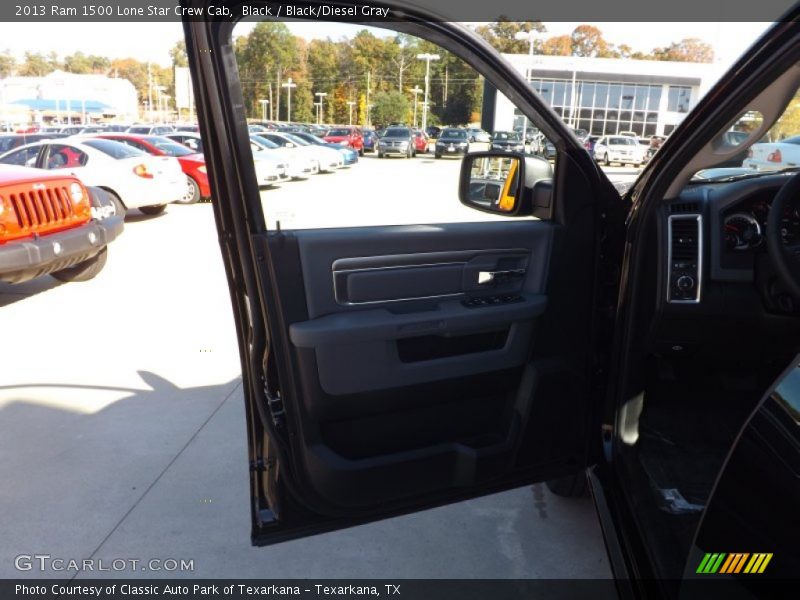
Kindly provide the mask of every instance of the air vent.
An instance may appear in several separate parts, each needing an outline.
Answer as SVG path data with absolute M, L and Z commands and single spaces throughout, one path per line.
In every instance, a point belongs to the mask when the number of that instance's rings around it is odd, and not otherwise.
M 667 301 L 677 303 L 699 303 L 700 295 L 702 268 L 702 216 L 697 214 L 682 214 L 669 216 L 668 223 L 668 291 Z
M 682 203 L 677 203 L 670 205 L 670 211 L 672 214 L 685 213 L 697 213 L 699 210 L 699 202 L 684 202 Z

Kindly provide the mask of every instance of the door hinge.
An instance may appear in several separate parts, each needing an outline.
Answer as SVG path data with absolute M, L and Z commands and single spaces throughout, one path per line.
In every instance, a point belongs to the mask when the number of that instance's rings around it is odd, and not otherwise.
M 250 460 L 250 470 L 253 471 L 264 472 L 273 469 L 277 463 L 276 458 L 270 457 L 265 460 L 261 458 L 254 460 Z
M 284 405 L 279 390 L 276 390 L 273 394 L 270 390 L 268 385 L 265 381 L 264 389 L 264 393 L 273 423 L 273 425 L 278 429 L 285 427 L 285 414 Z

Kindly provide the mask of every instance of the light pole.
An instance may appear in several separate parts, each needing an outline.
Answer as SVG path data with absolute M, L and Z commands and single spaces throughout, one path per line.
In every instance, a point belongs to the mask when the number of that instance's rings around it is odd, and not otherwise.
M 261 103 L 262 111 L 262 121 L 266 121 L 267 120 L 266 115 L 266 106 L 271 102 L 267 99 L 260 99 L 259 102 Z
M 417 125 L 417 112 L 418 94 L 422 92 L 423 90 L 416 86 L 410 90 L 414 95 L 414 111 L 413 122 L 415 128 Z
M 520 31 L 515 34 L 515 39 L 522 41 L 528 40 L 529 44 L 528 65 L 526 69 L 526 81 L 530 84 L 532 77 L 533 66 L 534 46 L 535 40 L 542 37 L 540 33 L 532 29 L 527 32 Z M 528 117 L 523 114 L 523 128 L 522 133 L 523 149 L 525 145 L 526 140 Z
M 321 124 L 324 119 L 324 107 L 323 105 L 324 99 L 328 94 L 324 92 L 318 92 L 314 95 L 318 97 L 318 104 L 319 108 L 318 113 L 318 124 Z
M 426 60 L 426 67 L 423 110 L 422 125 L 423 132 L 427 127 L 427 120 L 429 88 L 430 70 L 430 62 L 433 60 L 439 60 L 440 56 L 437 54 L 424 53 L 420 54 L 417 54 L 416 58 L 422 60 Z
M 297 87 L 297 84 L 293 83 L 292 77 L 289 77 L 286 83 L 282 83 L 282 87 L 287 88 L 287 122 L 291 122 L 291 92 L 292 88 Z
M 353 108 L 357 103 L 354 101 L 348 101 L 347 104 L 349 108 L 349 124 L 352 125 L 352 112 Z
M 155 85 L 152 89 L 156 91 L 156 109 L 158 113 L 158 122 L 163 124 L 163 116 L 161 99 L 162 97 L 162 93 L 167 87 L 160 85 Z

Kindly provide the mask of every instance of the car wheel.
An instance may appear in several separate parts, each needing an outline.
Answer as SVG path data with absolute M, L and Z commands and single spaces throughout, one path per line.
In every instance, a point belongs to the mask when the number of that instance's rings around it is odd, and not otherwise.
M 603 161 L 605 166 L 610 166 L 611 164 L 610 160 L 609 159 L 608 153 L 606 153 L 605 152 Z
M 571 497 L 575 498 L 588 496 L 588 481 L 585 473 L 581 472 L 575 474 L 547 481 L 546 484 L 549 490 L 555 495 L 563 497 Z
M 87 281 L 94 278 L 103 268 L 107 261 L 107 247 L 104 247 L 98 254 L 91 258 L 76 265 L 52 273 L 52 276 L 63 282 L 80 282 Z
M 441 159 L 442 157 L 442 155 L 438 153 L 435 153 L 435 159 Z
M 162 213 L 166 208 L 166 203 L 161 205 L 152 205 L 139 207 L 139 209 L 143 214 L 148 215 L 157 215 Z
M 127 211 L 124 205 L 117 194 L 109 190 L 105 190 L 108 195 L 110 200 L 115 208 L 115 216 L 118 215 L 124 218 Z
M 384 157 L 383 153 L 379 151 L 378 154 L 378 158 L 381 159 Z
M 199 185 L 197 183 L 193 178 L 187 175 L 187 188 L 183 197 L 175 203 L 182 204 L 193 204 L 198 202 L 201 197 Z
M 360 156 L 364 157 L 365 151 L 363 147 L 358 150 L 359 157 Z

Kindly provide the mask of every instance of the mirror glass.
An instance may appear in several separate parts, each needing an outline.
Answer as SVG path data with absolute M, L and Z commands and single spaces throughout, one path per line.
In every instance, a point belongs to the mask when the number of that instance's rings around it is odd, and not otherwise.
M 504 212 L 512 212 L 516 206 L 516 196 L 518 188 L 519 159 L 515 157 L 501 156 L 481 156 L 468 158 L 471 162 L 468 195 L 468 201 L 482 207 Z

